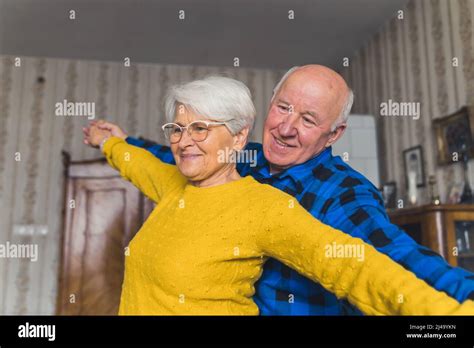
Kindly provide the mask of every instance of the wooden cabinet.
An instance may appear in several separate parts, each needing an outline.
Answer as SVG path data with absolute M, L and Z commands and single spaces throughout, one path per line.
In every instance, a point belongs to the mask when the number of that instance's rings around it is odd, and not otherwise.
M 68 156 L 65 156 L 66 171 L 65 176 L 66 191 L 64 205 L 64 217 L 58 298 L 57 303 L 57 314 L 64 315 L 117 315 L 124 272 L 125 249 L 152 209 L 152 203 L 147 199 L 130 183 L 125 180 L 103 160 L 76 162 L 69 162 Z
M 414 239 L 419 243 L 428 247 L 439 253 L 453 266 L 459 266 L 474 272 L 474 205 L 426 205 L 419 207 L 389 210 L 388 213 L 392 222 L 402 228 Z

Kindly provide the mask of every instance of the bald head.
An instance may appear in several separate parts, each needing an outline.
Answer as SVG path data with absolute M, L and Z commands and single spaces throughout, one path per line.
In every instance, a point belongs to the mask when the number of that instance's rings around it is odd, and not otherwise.
M 309 93 L 314 92 L 314 98 L 318 98 L 321 94 L 324 94 L 324 98 L 328 103 L 327 116 L 333 120 L 333 129 L 339 125 L 346 122 L 353 103 L 353 93 L 341 75 L 335 71 L 323 65 L 311 64 L 312 65 L 299 66 L 292 68 L 284 75 L 275 88 L 272 100 L 277 96 L 281 88 L 285 83 L 298 84 L 303 89 L 308 91 Z

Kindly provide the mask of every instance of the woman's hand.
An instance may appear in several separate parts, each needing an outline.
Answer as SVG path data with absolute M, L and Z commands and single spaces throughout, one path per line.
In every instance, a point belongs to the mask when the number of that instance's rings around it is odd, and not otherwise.
M 105 121 L 91 121 L 88 127 L 83 127 L 83 134 L 84 138 L 83 140 L 84 144 L 97 148 L 99 147 L 103 140 L 113 135 L 109 130 L 99 128 L 99 124 Z

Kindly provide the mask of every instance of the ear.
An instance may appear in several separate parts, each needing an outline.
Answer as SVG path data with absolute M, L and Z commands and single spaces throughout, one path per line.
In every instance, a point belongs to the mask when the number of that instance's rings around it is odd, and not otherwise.
M 250 128 L 246 127 L 240 131 L 233 136 L 234 144 L 233 143 L 233 148 L 235 151 L 239 151 L 245 148 L 249 134 L 249 129 Z
M 346 127 L 347 129 L 347 125 L 348 124 L 344 123 L 340 125 L 331 133 L 329 138 L 325 146 L 326 148 L 331 146 L 344 134 Z

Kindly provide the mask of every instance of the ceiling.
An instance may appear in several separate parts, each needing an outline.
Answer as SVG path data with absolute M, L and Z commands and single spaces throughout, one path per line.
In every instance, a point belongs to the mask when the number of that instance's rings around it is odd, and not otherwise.
M 283 68 L 308 63 L 319 63 L 334 67 L 341 62 L 342 57 L 349 56 L 379 30 L 384 23 L 396 15 L 397 10 L 404 8 L 408 0 L 39 0 L 0 0 L 0 54 L 55 57 L 115 61 L 122 61 L 125 56 L 136 62 L 143 62 L 196 65 L 231 66 L 235 57 L 239 58 L 241 67 Z M 185 20 L 179 20 L 177 12 L 181 9 L 185 11 Z M 71 9 L 76 11 L 76 20 L 70 20 L 68 14 Z M 294 10 L 295 20 L 288 20 L 288 10 Z

